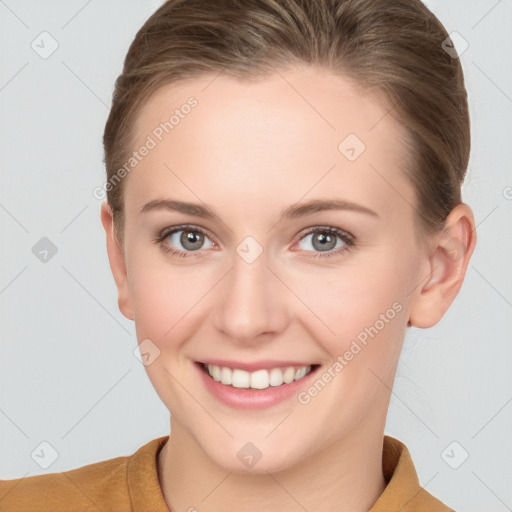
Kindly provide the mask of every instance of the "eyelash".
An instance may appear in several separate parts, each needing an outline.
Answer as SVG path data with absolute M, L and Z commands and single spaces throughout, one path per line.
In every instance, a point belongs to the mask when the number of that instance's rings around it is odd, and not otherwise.
M 355 237 L 351 234 L 338 228 L 327 226 L 316 226 L 301 234 L 297 241 L 300 241 L 307 236 L 313 233 L 321 233 L 338 236 L 345 245 L 343 247 L 324 253 L 318 252 L 305 256 L 312 258 L 326 258 L 334 256 L 338 256 L 352 250 L 355 246 Z M 196 257 L 195 253 L 199 253 L 202 251 L 183 251 L 171 248 L 163 242 L 171 235 L 180 231 L 187 231 L 201 234 L 211 239 L 208 233 L 203 229 L 197 226 L 189 225 L 182 225 L 171 228 L 167 228 L 160 232 L 153 240 L 154 243 L 159 245 L 164 252 L 173 256 L 184 257 Z M 304 251 L 308 253 L 313 251 Z

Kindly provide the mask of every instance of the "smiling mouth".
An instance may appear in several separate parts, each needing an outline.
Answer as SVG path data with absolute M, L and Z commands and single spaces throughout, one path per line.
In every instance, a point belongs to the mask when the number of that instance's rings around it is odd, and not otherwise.
M 263 390 L 272 387 L 283 386 L 302 379 L 307 375 L 316 369 L 319 365 L 310 365 L 298 367 L 278 367 L 267 369 L 261 369 L 253 372 L 249 372 L 241 369 L 225 367 L 210 364 L 200 363 L 201 368 L 215 381 L 225 385 L 236 388 L 253 389 Z

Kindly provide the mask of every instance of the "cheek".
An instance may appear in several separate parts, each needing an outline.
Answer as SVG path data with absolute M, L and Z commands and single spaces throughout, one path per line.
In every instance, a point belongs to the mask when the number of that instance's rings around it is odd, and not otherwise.
M 372 265 L 355 265 L 338 272 L 334 279 L 331 275 L 323 280 L 319 275 L 314 290 L 309 296 L 315 315 L 303 320 L 329 357 L 315 382 L 298 396 L 299 403 L 305 405 L 309 415 L 318 419 L 319 425 L 323 422 L 332 422 L 332 411 L 337 410 L 337 428 L 347 428 L 358 423 L 361 418 L 385 402 L 388 390 L 392 388 L 395 367 L 400 355 L 408 317 L 407 298 L 409 277 L 404 257 L 377 258 Z M 307 292 L 305 288 L 296 294 Z
M 394 358 L 398 357 L 408 318 L 408 310 L 411 274 L 414 270 L 411 266 L 411 259 L 402 251 L 388 251 L 365 261 L 353 259 L 354 264 L 340 265 L 339 270 L 329 270 L 322 274 L 318 272 L 314 281 L 299 285 L 299 280 L 295 280 L 297 296 L 308 297 L 307 303 L 311 310 L 303 319 L 308 329 L 332 359 L 345 355 L 347 360 L 358 359 L 361 364 L 369 365 L 373 362 L 391 364 Z
M 150 338 L 157 344 L 164 344 L 173 339 L 182 339 L 186 337 L 186 333 L 182 332 L 187 323 L 188 315 L 194 315 L 194 310 L 200 302 L 214 286 L 215 278 L 208 269 L 199 265 L 195 269 L 166 262 L 164 257 L 152 251 L 133 252 L 130 264 L 130 290 L 135 316 L 135 322 L 139 341 L 143 338 Z

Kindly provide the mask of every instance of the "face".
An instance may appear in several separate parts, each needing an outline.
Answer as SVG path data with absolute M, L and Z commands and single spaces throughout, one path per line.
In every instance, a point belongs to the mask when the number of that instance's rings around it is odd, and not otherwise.
M 262 455 L 254 471 L 274 471 L 290 467 L 366 429 L 383 428 L 389 396 L 415 290 L 424 273 L 424 258 L 415 225 L 415 193 L 403 170 L 407 162 L 403 128 L 393 119 L 383 98 L 367 95 L 345 79 L 317 69 L 296 68 L 253 83 L 243 83 L 227 77 L 207 77 L 162 88 L 147 102 L 137 119 L 135 148 L 151 147 L 124 180 L 125 219 L 124 250 L 126 277 L 119 301 L 124 315 L 135 320 L 138 342 L 149 348 L 148 377 L 170 412 L 177 431 L 185 432 L 211 460 L 230 470 L 245 471 L 244 457 Z M 172 128 L 161 128 L 177 108 Z

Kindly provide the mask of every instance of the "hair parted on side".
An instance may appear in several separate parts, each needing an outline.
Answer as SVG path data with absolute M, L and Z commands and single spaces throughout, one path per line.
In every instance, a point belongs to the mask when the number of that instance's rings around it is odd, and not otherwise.
M 470 126 L 466 92 L 461 64 L 444 50 L 442 44 L 449 35 L 438 19 L 420 0 L 215 0 L 168 0 L 140 28 L 127 53 L 122 73 L 116 80 L 111 109 L 103 137 L 107 182 L 133 153 L 134 123 L 141 108 L 153 93 L 163 86 L 203 75 L 223 73 L 239 80 L 257 80 L 283 69 L 304 64 L 322 68 L 352 80 L 364 89 L 382 92 L 392 105 L 392 114 L 405 128 L 411 142 L 411 168 L 406 170 L 416 191 L 419 227 L 427 234 L 441 229 L 448 214 L 461 200 L 461 187 L 467 168 L 470 150 Z M 107 191 L 107 200 L 112 209 L 117 233 L 121 241 L 124 227 L 123 180 Z

